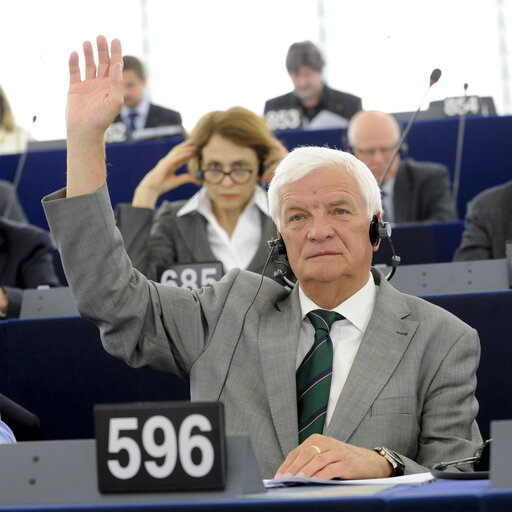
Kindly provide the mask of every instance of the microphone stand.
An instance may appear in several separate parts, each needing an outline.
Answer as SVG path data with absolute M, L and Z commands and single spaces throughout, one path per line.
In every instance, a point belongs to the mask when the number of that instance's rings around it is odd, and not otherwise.
M 380 189 L 381 188 L 386 179 L 392 165 L 398 154 L 403 143 L 409 132 L 419 113 L 421 109 L 421 106 L 431 87 L 434 84 L 438 81 L 441 75 L 441 71 L 438 69 L 434 69 L 431 74 L 430 78 L 430 82 L 428 87 L 424 95 L 416 112 L 414 112 L 410 119 L 406 128 L 403 133 L 385 170 L 378 184 Z
M 464 83 L 464 93 L 465 97 L 463 110 L 459 117 L 459 121 L 457 138 L 456 153 L 453 182 L 452 195 L 455 206 L 457 206 L 461 169 L 461 164 L 465 131 L 465 123 L 467 111 L 467 104 L 468 98 L 467 94 L 468 84 Z

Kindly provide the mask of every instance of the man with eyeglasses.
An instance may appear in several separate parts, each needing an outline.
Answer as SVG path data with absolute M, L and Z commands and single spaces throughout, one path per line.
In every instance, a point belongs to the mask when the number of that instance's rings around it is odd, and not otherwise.
M 150 279 L 161 280 L 164 271 L 178 264 L 222 263 L 223 274 L 235 267 L 262 273 L 268 253 L 267 241 L 275 237 L 275 226 L 268 214 L 266 191 L 258 183 L 270 180 L 273 168 L 287 153 L 286 148 L 275 139 L 263 119 L 245 108 L 234 107 L 224 111 L 213 111 L 203 116 L 197 123 L 187 140 L 175 146 L 142 180 L 137 187 L 131 204 L 119 204 L 117 210 L 117 222 L 133 265 Z M 164 201 L 158 209 L 154 207 L 160 195 L 189 182 L 202 187 L 188 200 Z M 275 267 L 272 263 L 266 267 L 266 275 L 272 278 Z M 176 173 L 187 163 L 189 172 Z
M 401 148 L 393 163 L 381 187 L 385 219 L 390 222 L 399 223 L 448 221 L 457 219 L 456 208 L 450 192 L 450 180 L 447 168 L 441 164 L 415 161 L 411 158 L 401 159 L 406 148 Z M 377 111 L 361 111 L 351 119 L 347 133 L 348 143 L 354 155 L 368 166 L 379 184 L 392 157 L 400 138 L 400 126 L 392 115 Z

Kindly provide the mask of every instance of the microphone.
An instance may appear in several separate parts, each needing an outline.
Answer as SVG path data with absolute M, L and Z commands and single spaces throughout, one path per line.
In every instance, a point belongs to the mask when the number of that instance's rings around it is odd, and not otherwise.
M 457 207 L 458 194 L 460 181 L 461 164 L 465 131 L 465 123 L 467 111 L 468 96 L 467 95 L 468 84 L 464 82 L 464 106 L 461 110 L 459 117 L 459 121 L 457 139 L 454 173 L 452 192 L 452 197 L 456 207 Z
M 379 182 L 379 187 L 381 187 L 385 181 L 392 165 L 398 153 L 410 130 L 420 111 L 423 102 L 430 89 L 430 87 L 436 83 L 441 76 L 441 70 L 437 68 L 432 71 L 430 76 L 429 83 L 428 87 L 422 99 L 416 112 L 414 112 L 410 119 L 408 124 L 401 137 L 389 162 Z
M 430 76 L 430 86 L 436 83 L 439 79 L 442 73 L 440 69 L 437 68 L 433 70 Z

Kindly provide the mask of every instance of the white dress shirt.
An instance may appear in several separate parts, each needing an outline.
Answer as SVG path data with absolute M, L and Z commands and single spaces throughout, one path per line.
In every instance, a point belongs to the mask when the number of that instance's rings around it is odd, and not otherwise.
M 373 311 L 377 289 L 370 272 L 369 278 L 366 284 L 357 292 L 332 310 L 344 315 L 345 319 L 334 322 L 331 328 L 330 335 L 333 345 L 333 370 L 326 419 L 324 429 L 328 425 L 336 406 L 339 397 L 348 376 L 357 352 Z M 296 363 L 296 368 L 298 368 L 314 342 L 314 328 L 307 316 L 310 311 L 321 308 L 305 295 L 299 286 L 299 295 L 302 317 Z
M 260 211 L 268 216 L 268 203 L 266 194 L 261 187 L 256 186 L 252 197 L 239 218 L 231 238 L 219 224 L 213 212 L 210 199 L 205 188 L 201 188 L 177 213 L 178 217 L 193 211 L 199 212 L 207 221 L 207 240 L 214 255 L 223 265 L 225 273 L 233 268 L 246 269 L 254 257 L 261 243 L 262 228 Z
M 127 127 L 131 126 L 130 125 L 130 121 L 129 114 L 136 111 L 137 115 L 134 120 L 135 129 L 140 130 L 144 129 L 146 122 L 147 117 L 149 112 L 150 104 L 149 100 L 143 99 L 134 109 L 130 108 L 124 105 L 122 108 L 120 115 L 122 120 Z

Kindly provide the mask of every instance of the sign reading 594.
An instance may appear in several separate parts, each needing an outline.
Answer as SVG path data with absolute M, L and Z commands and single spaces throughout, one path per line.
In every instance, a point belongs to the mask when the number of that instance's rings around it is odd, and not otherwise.
M 159 402 L 149 403 L 96 405 L 94 410 L 97 453 L 98 483 L 100 492 L 139 492 L 180 490 L 221 489 L 225 486 L 225 438 L 222 403 Z

